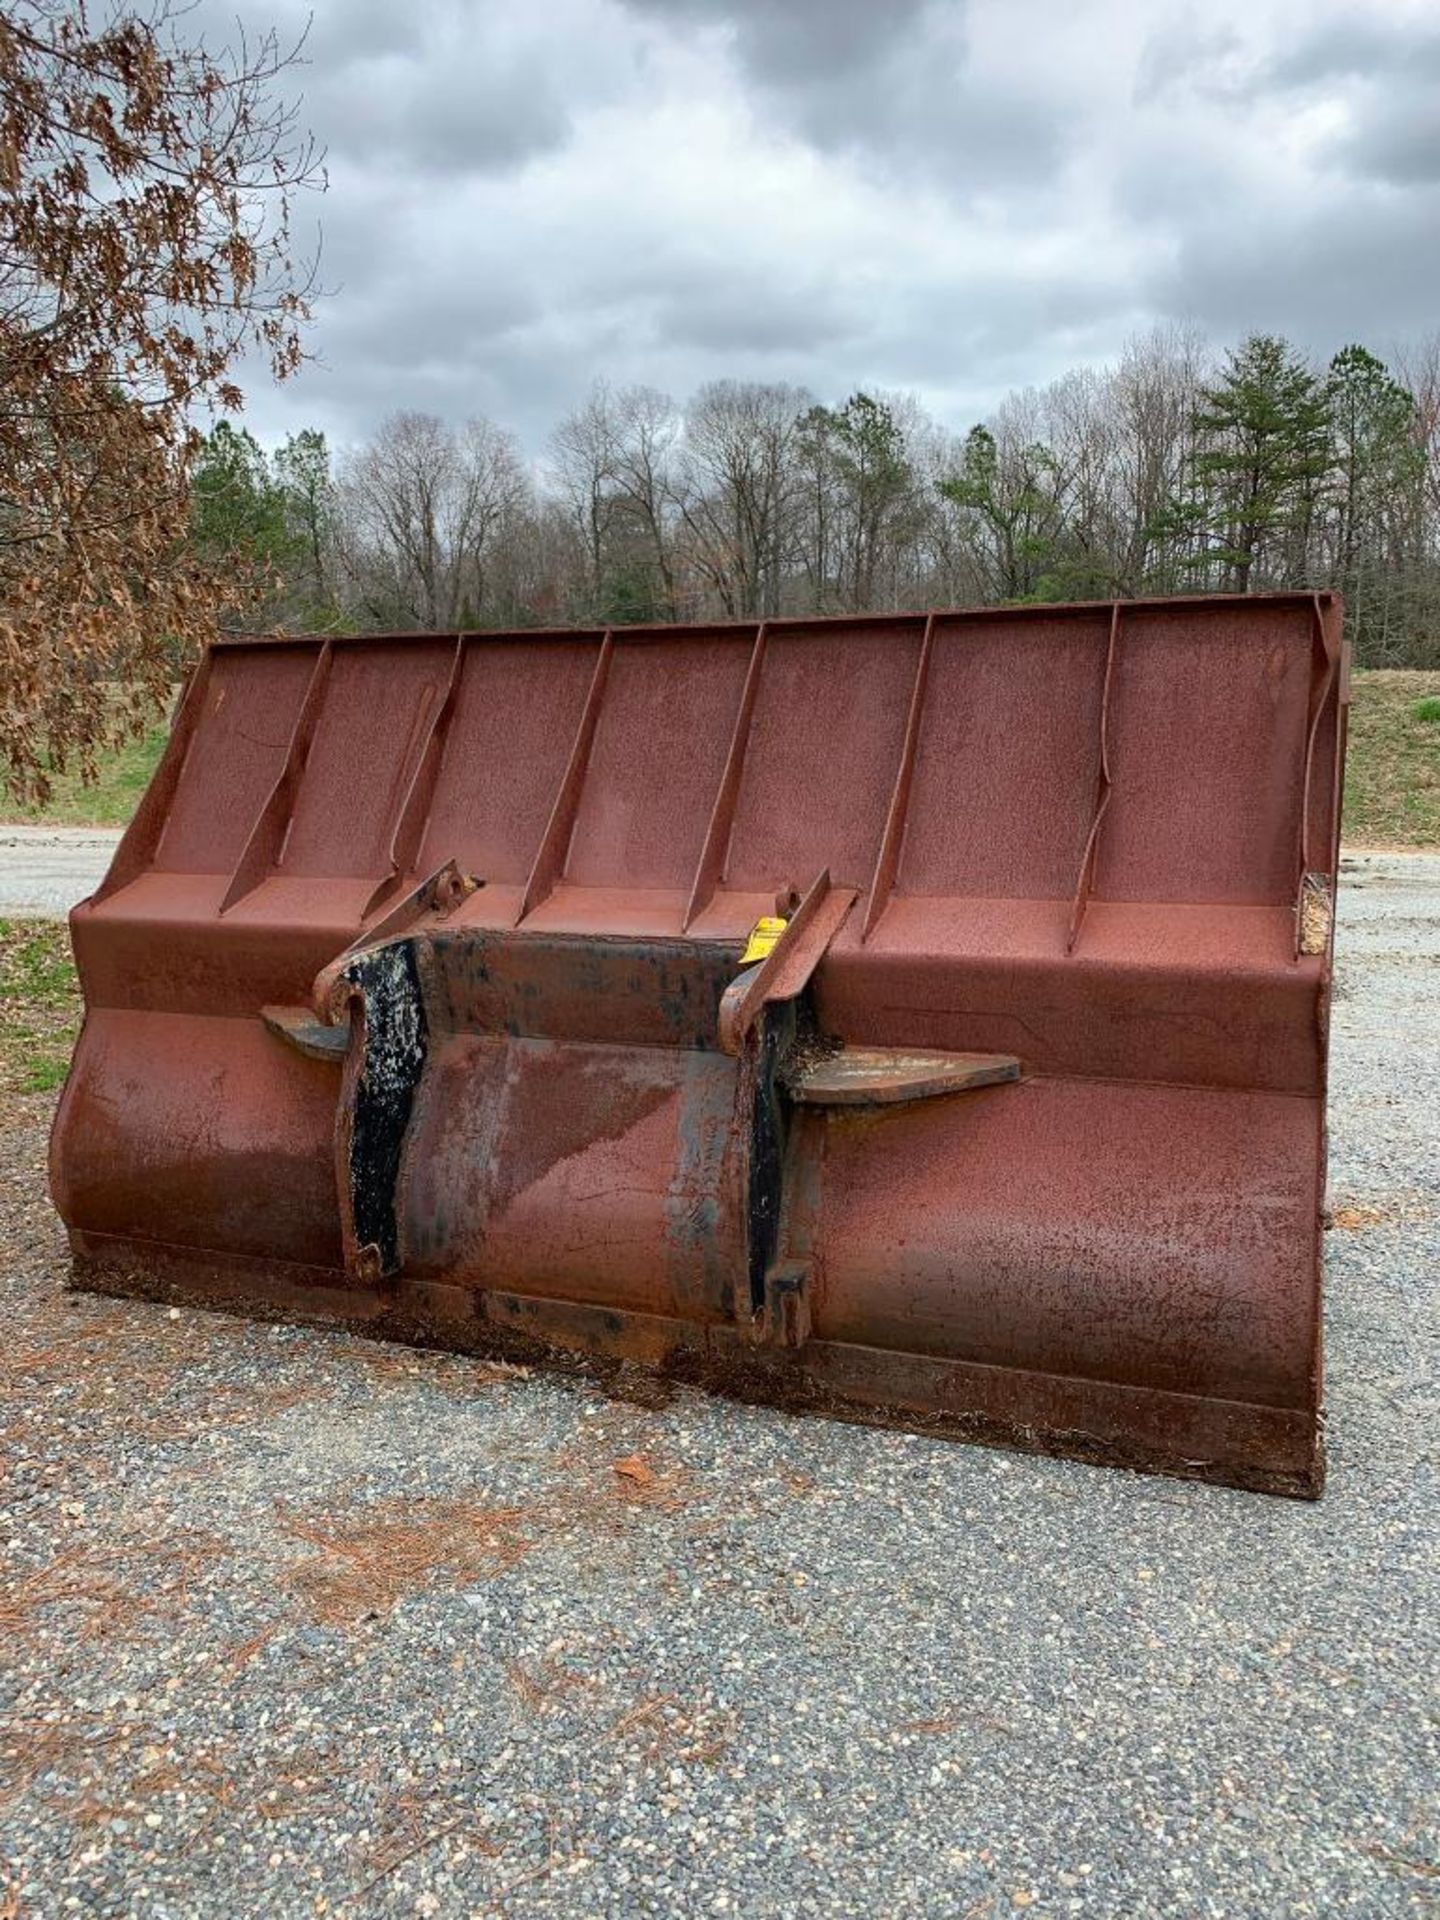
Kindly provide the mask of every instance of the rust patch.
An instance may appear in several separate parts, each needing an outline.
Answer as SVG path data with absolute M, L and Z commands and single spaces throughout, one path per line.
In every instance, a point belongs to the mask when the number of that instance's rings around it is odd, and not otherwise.
M 636 1057 L 633 1080 L 615 1071 L 615 1056 L 609 1053 L 592 1067 L 577 1059 L 574 1051 L 536 1046 L 531 1051 L 528 1069 L 509 1090 L 503 1150 L 495 1150 L 489 1170 L 489 1195 L 492 1214 L 502 1215 L 511 1202 L 564 1161 L 584 1154 L 598 1142 L 619 1140 L 675 1096 L 673 1086 L 657 1082 L 643 1055 Z

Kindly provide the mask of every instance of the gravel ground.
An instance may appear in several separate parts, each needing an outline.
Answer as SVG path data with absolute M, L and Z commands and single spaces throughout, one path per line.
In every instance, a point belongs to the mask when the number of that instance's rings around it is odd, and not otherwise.
M 998 1916 L 1017 1910 L 1101 1917 L 1419 1915 L 1440 1908 L 1434 1805 L 1440 1587 L 1436 1580 L 1436 1291 L 1440 1262 L 1440 860 L 1376 858 L 1347 874 L 1336 1020 L 1329 1293 L 1330 1490 L 1315 1507 L 676 1397 L 657 1407 L 611 1400 L 572 1380 L 188 1313 L 65 1296 L 61 1241 L 43 1193 L 47 1099 L 12 1104 L 1 1142 L 7 1587 L 0 1597 L 0 1864 L 3 1916 L 757 1915 Z
M 0 915 L 56 916 L 65 914 L 79 900 L 91 893 L 103 878 L 121 834 L 118 829 L 39 826 L 0 823 Z

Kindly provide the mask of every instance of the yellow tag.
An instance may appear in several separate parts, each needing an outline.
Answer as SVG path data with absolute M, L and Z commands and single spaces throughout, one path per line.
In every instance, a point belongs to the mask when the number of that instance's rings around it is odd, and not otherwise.
M 781 917 L 766 916 L 758 919 L 749 936 L 741 961 L 741 967 L 747 967 L 767 957 L 786 928 L 787 921 Z

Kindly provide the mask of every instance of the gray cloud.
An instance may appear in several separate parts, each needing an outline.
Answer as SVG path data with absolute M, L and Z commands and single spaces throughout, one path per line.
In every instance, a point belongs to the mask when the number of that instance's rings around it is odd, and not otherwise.
M 1354 166 L 1374 178 L 1403 186 L 1440 184 L 1440 116 L 1432 88 L 1422 98 L 1397 101 L 1387 110 L 1375 111 L 1361 120 L 1345 144 L 1344 152 Z
M 1356 338 L 1382 351 L 1396 338 L 1434 332 L 1437 317 L 1435 260 L 1440 252 L 1440 206 L 1430 195 L 1400 198 L 1364 196 L 1337 207 L 1254 223 L 1238 233 L 1213 223 L 1191 235 L 1147 291 L 1168 312 L 1192 315 L 1223 338 L 1258 329 L 1283 332 L 1320 355 Z
M 396 22 L 406 18 L 398 7 L 372 32 L 341 36 L 323 14 L 309 44 L 308 108 L 334 156 L 433 176 L 504 171 L 563 145 L 571 133 L 567 63 L 549 56 L 541 39 L 508 31 L 502 18 L 470 17 L 471 10 L 446 4 L 415 9 L 404 36 L 396 36 Z
M 572 124 L 555 79 L 534 49 L 504 49 L 471 63 L 447 58 L 442 46 L 426 53 L 387 51 L 344 62 L 321 78 L 312 96 L 313 109 L 327 129 L 331 154 L 398 164 L 413 172 L 437 174 L 502 171 L 564 144 Z
M 312 422 L 351 442 L 396 406 L 492 416 L 536 448 L 598 375 L 686 394 L 717 376 L 786 380 L 836 400 L 863 383 L 916 391 L 947 425 L 963 430 L 1005 391 L 1117 353 L 1127 333 L 1163 319 L 1198 319 L 1223 340 L 1258 326 L 1285 332 L 1321 354 L 1356 336 L 1376 346 L 1439 326 L 1440 28 L 1391 0 L 1367 8 L 1317 0 L 1298 39 L 1289 0 L 955 0 L 556 0 L 524 10 L 509 0 L 432 0 L 408 10 L 377 0 L 316 0 L 305 108 L 333 158 L 315 364 L 279 393 L 252 377 L 250 422 L 267 438 Z M 256 0 L 296 29 L 309 0 Z M 225 0 L 203 0 L 200 16 L 223 25 Z
M 918 164 L 945 174 L 951 191 L 962 197 L 998 181 L 1030 182 L 1050 177 L 1059 162 L 1074 112 L 1038 98 L 1019 62 L 1009 84 L 977 83 L 970 59 L 968 0 L 784 0 L 624 0 L 636 15 L 675 26 L 705 29 L 729 46 L 766 122 L 777 122 L 822 150 L 859 152 L 893 172 Z
M 895 48 L 914 38 L 930 0 L 891 0 L 889 5 L 875 5 L 872 0 L 789 0 L 781 6 L 770 0 L 628 0 L 635 10 L 668 22 L 694 22 L 719 27 L 732 34 L 750 76 L 807 90 L 839 75 L 873 71 L 892 56 Z M 963 20 L 967 5 L 961 0 L 950 12 Z
M 1340 80 L 1400 78 L 1408 80 L 1440 81 L 1440 29 L 1430 22 L 1355 12 L 1319 24 L 1267 64 L 1260 77 L 1264 85 L 1275 87 L 1303 87 Z
M 1200 92 L 1221 100 L 1236 91 L 1237 75 L 1245 70 L 1245 46 L 1240 34 L 1229 24 L 1205 26 L 1188 16 L 1163 23 L 1143 45 L 1136 69 L 1134 99 L 1141 103 L 1156 103 L 1187 92 Z
M 1350 15 L 1320 26 L 1271 63 L 1256 83 L 1280 92 L 1320 98 L 1343 108 L 1346 120 L 1327 142 L 1326 153 L 1337 171 L 1401 187 L 1432 184 L 1440 178 L 1440 23 L 1414 19 L 1388 20 L 1370 15 Z

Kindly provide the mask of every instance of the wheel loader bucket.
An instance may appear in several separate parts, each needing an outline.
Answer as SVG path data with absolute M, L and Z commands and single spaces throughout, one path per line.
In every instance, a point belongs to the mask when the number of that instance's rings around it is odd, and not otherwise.
M 98 892 L 71 916 L 87 1015 L 53 1133 L 52 1178 L 82 1286 L 310 1320 L 475 1351 L 633 1362 L 734 1395 L 1301 1495 L 1320 1489 L 1320 1232 L 1331 929 L 1346 688 L 1338 602 L 1323 593 L 634 630 L 224 641 L 198 665 L 158 770 Z

